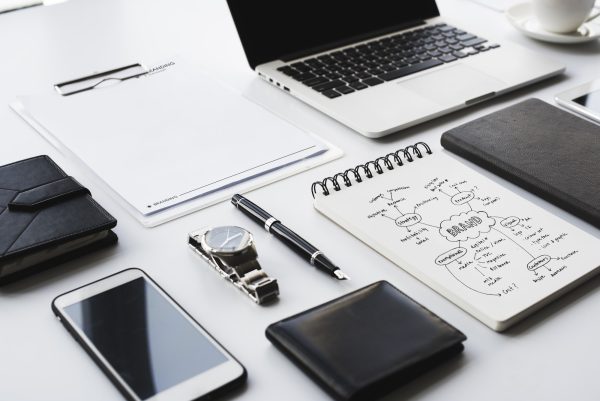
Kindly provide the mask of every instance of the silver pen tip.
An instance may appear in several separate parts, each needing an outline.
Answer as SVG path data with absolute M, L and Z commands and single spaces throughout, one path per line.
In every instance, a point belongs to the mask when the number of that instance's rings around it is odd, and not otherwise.
M 334 273 L 337 279 L 340 280 L 348 280 L 351 278 L 348 276 L 339 269 L 335 271 L 334 272 Z

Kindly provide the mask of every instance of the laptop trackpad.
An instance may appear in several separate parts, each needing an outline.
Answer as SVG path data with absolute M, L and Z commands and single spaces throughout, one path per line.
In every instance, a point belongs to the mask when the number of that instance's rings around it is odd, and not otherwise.
M 455 64 L 446 68 L 434 71 L 416 78 L 398 82 L 402 87 L 417 93 L 436 103 L 443 105 L 457 105 L 492 93 L 506 86 L 503 82 L 481 71 L 462 64 Z

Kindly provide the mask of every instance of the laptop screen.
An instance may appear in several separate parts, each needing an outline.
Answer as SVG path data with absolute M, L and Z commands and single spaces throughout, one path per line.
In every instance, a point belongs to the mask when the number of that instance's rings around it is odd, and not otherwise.
M 308 51 L 315 52 L 322 51 L 368 37 L 394 31 L 415 22 L 440 15 L 435 0 L 371 0 L 367 1 L 329 0 L 300 0 L 295 2 L 283 0 L 227 0 L 247 57 L 252 68 L 263 63 L 292 56 L 301 57 Z

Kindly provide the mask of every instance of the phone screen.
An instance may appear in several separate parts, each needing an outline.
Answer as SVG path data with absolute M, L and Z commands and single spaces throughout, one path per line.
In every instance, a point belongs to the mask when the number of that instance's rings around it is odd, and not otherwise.
M 595 91 L 579 97 L 572 100 L 575 102 L 600 114 L 600 91 Z
M 66 307 L 63 310 L 88 338 L 108 362 L 141 400 L 149 398 L 186 380 L 228 361 L 228 358 L 151 284 L 143 278 L 138 278 Z

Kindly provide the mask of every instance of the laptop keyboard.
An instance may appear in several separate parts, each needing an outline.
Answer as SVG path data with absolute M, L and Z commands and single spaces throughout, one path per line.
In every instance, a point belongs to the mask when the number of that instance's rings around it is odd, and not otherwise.
M 403 33 L 311 58 L 278 68 L 278 70 L 329 98 L 335 98 L 403 77 L 499 47 L 499 44 L 491 44 L 487 40 L 446 24 L 439 24 Z

